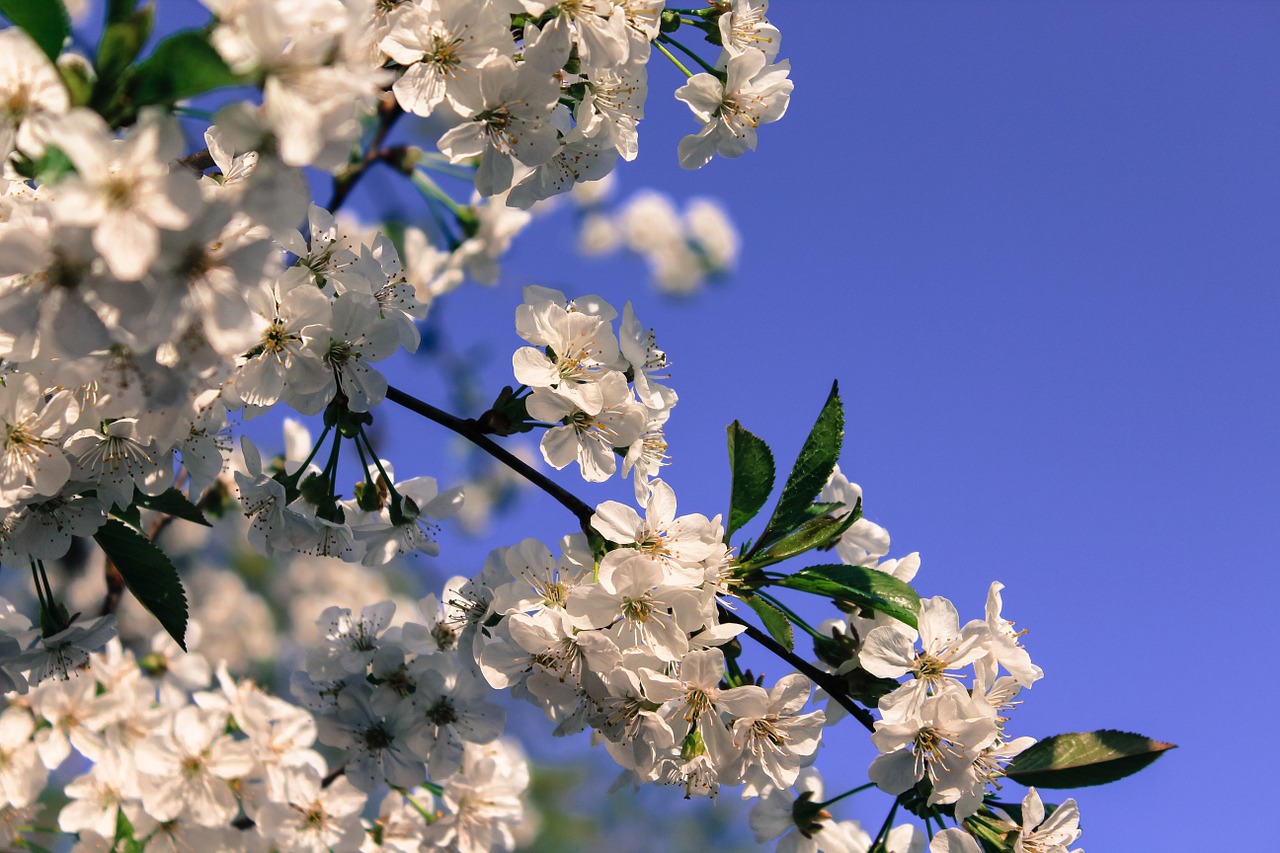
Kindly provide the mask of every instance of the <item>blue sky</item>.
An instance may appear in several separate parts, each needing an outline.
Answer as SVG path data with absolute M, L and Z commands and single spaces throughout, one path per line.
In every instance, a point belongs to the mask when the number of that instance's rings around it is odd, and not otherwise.
M 704 193 L 725 200 L 745 237 L 741 269 L 731 282 L 680 305 L 657 299 L 620 266 L 567 262 L 544 244 L 520 243 L 508 283 L 537 281 L 634 301 L 676 363 L 672 382 L 682 395 L 671 421 L 672 481 L 686 510 L 723 511 L 727 490 L 722 427 L 736 417 L 790 459 L 834 378 L 840 381 L 850 419 L 842 468 L 865 488 L 867 514 L 890 529 L 896 554 L 921 551 L 920 591 L 953 597 L 965 618 L 979 615 L 989 581 L 1005 582 L 1006 614 L 1030 631 L 1024 642 L 1046 671 L 1010 724 L 1020 735 L 1119 727 L 1181 744 L 1152 767 L 1112 786 L 1079 790 L 1087 850 L 1201 850 L 1223 836 L 1256 839 L 1265 813 L 1259 769 L 1277 758 L 1265 733 L 1275 720 L 1273 679 L 1253 674 L 1267 655 L 1277 583 L 1277 421 L 1280 224 L 1279 5 L 1263 3 L 775 3 L 771 6 L 797 86 L 786 119 L 761 130 L 758 152 L 687 175 L 676 166 L 675 144 L 694 121 L 664 95 L 679 85 L 678 71 L 654 64 L 640 160 L 619 174 L 627 189 L 649 182 L 682 197 Z M 871 757 L 866 746 L 840 744 L 819 762 L 830 775 L 854 785 Z M 877 826 L 887 805 L 859 799 L 842 813 Z M 477 298 L 495 311 L 516 297 L 512 288 Z M 578 488 L 597 501 L 626 490 Z
M 1273 762 L 1274 686 L 1266 671 L 1277 588 L 1277 421 L 1280 225 L 1279 5 L 1259 2 L 778 2 L 771 8 L 797 86 L 785 120 L 761 129 L 759 152 L 686 174 L 676 164 L 675 145 L 696 123 L 669 95 L 683 82 L 678 71 L 655 60 L 639 160 L 619 173 L 623 193 L 650 184 L 682 198 L 708 194 L 726 203 L 744 238 L 741 266 L 732 279 L 686 301 L 657 296 L 637 262 L 584 260 L 571 255 L 568 213 L 554 214 L 519 241 L 498 289 L 469 288 L 441 309 L 451 341 L 489 347 L 481 369 L 493 392 L 510 380 L 508 355 L 520 343 L 510 322 L 522 283 L 537 283 L 634 303 L 675 363 L 672 382 L 682 397 L 668 428 L 675 463 L 667 472 L 685 511 L 722 512 L 728 491 L 723 428 L 735 418 L 770 442 L 784 465 L 792 458 L 834 378 L 840 382 L 849 419 L 842 468 L 865 488 L 865 513 L 892 532 L 895 556 L 921 551 L 920 592 L 952 597 L 965 619 L 980 616 L 989 581 L 1005 582 L 1006 614 L 1030 631 L 1024 642 L 1046 673 L 1009 724 L 1017 735 L 1119 727 L 1181 744 L 1149 770 L 1112 786 L 1079 791 L 1087 850 L 1202 850 L 1224 836 L 1258 838 L 1266 790 L 1257 769 Z M 554 542 L 573 522 L 541 495 L 531 494 L 485 543 L 459 543 L 438 561 L 445 572 L 478 570 L 484 548 L 534 535 Z M 434 473 L 447 435 L 387 414 L 407 440 L 389 452 L 400 472 Z M 873 754 L 864 739 L 836 740 L 819 761 L 834 791 L 859 783 Z M 890 798 L 863 794 L 839 813 L 878 826 Z M 629 482 L 594 487 L 559 478 L 589 502 L 628 498 Z M 440 388 L 416 361 L 393 380 L 428 397 Z M 367 188 L 381 193 L 392 184 L 372 177 Z M 192 4 L 161 4 L 174 15 Z

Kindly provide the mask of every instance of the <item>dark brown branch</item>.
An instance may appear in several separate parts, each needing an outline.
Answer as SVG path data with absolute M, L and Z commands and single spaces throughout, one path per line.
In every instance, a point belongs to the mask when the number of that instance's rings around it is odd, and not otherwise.
M 869 711 L 859 705 L 844 692 L 837 677 L 822 670 L 789 651 L 766 633 L 743 619 L 722 604 L 717 604 L 721 623 L 735 623 L 746 627 L 745 634 L 765 648 L 783 659 L 819 687 L 827 692 L 829 696 L 870 731 L 874 731 L 874 719 Z
M 451 430 L 475 444 L 553 497 L 577 517 L 585 532 L 595 511 L 590 506 L 496 443 L 483 432 L 475 420 L 458 418 L 410 395 L 394 387 L 388 387 L 386 398 L 395 403 Z
M 346 200 L 359 181 L 374 163 L 386 158 L 387 153 L 382 146 L 388 134 L 396 122 L 404 113 L 393 96 L 386 92 L 378 109 L 378 126 L 374 136 L 359 162 L 334 177 L 333 192 L 326 209 L 331 213 L 336 212 Z
M 107 557 L 105 563 L 105 580 L 107 589 L 99 615 L 103 616 L 114 613 L 118 608 L 126 587 L 123 577 L 111 559 Z
M 199 175 L 215 165 L 211 152 L 206 148 L 183 157 L 171 161 L 171 165 L 187 168 Z
M 574 514 L 586 532 L 594 512 L 590 506 L 497 444 L 482 431 L 475 420 L 459 418 L 393 387 L 389 387 L 385 398 L 459 434 L 507 465 L 555 499 Z M 719 620 L 746 626 L 746 635 L 799 671 L 824 690 L 867 729 L 874 731 L 874 717 L 848 696 L 835 676 L 825 672 L 782 646 L 766 633 L 747 622 L 722 605 L 718 605 Z

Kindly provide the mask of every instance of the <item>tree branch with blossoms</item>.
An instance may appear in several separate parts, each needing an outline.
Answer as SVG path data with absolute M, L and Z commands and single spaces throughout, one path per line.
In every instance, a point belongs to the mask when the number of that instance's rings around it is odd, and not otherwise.
M 664 430 L 678 400 L 665 353 L 632 307 L 530 285 L 515 308 L 514 381 L 478 419 L 463 419 L 387 383 L 382 362 L 419 348 L 428 311 L 467 281 L 494 283 L 505 251 L 540 202 L 599 181 L 637 154 L 651 57 L 667 58 L 684 78 L 675 93 L 698 123 L 675 152 L 686 169 L 755 149 L 760 128 L 784 117 L 794 84 L 764 0 L 715 0 L 702 9 L 666 9 L 662 0 L 457 0 L 210 3 L 205 25 L 153 39 L 153 7 L 126 0 L 105 3 L 91 56 L 77 52 L 64 0 L 0 0 L 11 27 L 0 31 L 0 153 L 10 178 L 0 182 L 0 559 L 31 571 L 37 619 L 0 599 L 0 837 L 30 848 L 30 819 L 42 801 L 60 800 L 56 826 L 82 849 L 512 850 L 525 812 L 530 769 L 493 694 L 505 690 L 539 707 L 558 736 L 590 731 L 631 783 L 678 786 L 689 798 L 741 787 L 757 840 L 830 849 L 923 849 L 920 826 L 893 823 L 900 810 L 922 821 L 933 851 L 1067 850 L 1080 834 L 1075 800 L 1046 806 L 1037 789 L 1106 783 L 1147 765 L 1172 745 L 1109 729 L 1033 741 L 1006 731 L 1017 697 L 1043 676 L 1003 612 L 1002 583 L 990 584 L 983 617 L 962 623 L 952 602 L 916 593 L 917 554 L 891 559 L 887 531 L 862 516 L 862 491 L 838 469 L 845 417 L 834 385 L 762 524 L 778 479 L 772 448 L 736 421 L 728 427 L 729 501 L 723 514 L 677 513 Z M 407 555 L 440 553 L 439 526 L 463 510 L 463 488 L 401 471 L 374 446 L 375 410 L 387 400 L 455 432 L 570 510 L 578 524 L 553 550 L 535 539 L 493 549 L 479 571 L 401 608 L 390 597 L 355 611 L 317 580 L 333 562 L 371 589 Z M 200 550 L 236 559 L 224 536 L 242 537 L 260 560 L 310 560 L 305 578 L 271 599 L 279 612 L 306 598 L 314 628 L 297 649 L 285 699 L 201 650 L 220 641 L 196 627 L 220 616 L 234 641 L 254 601 L 240 576 L 181 570 L 162 532 L 180 519 Z M 634 247 L 675 284 L 726 268 L 734 250 L 720 216 L 704 207 L 680 216 L 651 199 L 626 213 L 645 222 Z M 425 224 L 364 233 L 334 217 L 375 164 L 386 163 L 419 195 Z M 815 765 L 825 730 L 848 715 L 871 732 L 870 783 L 825 799 Z M 634 502 L 586 503 L 494 439 L 537 432 L 542 461 L 594 484 L 629 476 Z M 62 559 L 90 538 L 105 556 L 108 578 L 99 617 L 72 611 L 76 584 L 54 585 Z M 236 452 L 223 437 L 236 412 L 246 421 L 282 405 L 323 424 L 317 437 L 290 419 L 283 458 L 266 457 L 247 435 Z M 894 799 L 875 839 L 827 807 L 874 786 Z M 770 685 L 742 668 L 743 636 L 790 667 Z M 132 601 L 162 629 L 132 648 L 120 640 Z M 333 185 L 327 210 L 312 201 L 306 178 L 321 174 Z M 1029 786 L 1020 806 L 996 799 L 1005 778 Z M 816 627 L 792 593 L 831 606 Z M 233 491 L 244 521 L 217 520 Z M 467 180 L 464 199 L 442 187 L 439 176 Z M 813 660 L 797 650 L 795 628 L 813 641 Z M 398 135 L 408 114 L 434 122 Z

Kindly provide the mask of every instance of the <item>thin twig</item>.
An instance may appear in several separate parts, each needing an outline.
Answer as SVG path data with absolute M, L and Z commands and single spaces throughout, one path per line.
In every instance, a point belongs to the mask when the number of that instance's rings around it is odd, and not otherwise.
M 209 148 L 206 148 L 180 158 L 171 161 L 171 165 L 187 168 L 200 176 L 208 169 L 216 165 Z
M 99 615 L 103 616 L 114 613 L 119 607 L 125 588 L 124 578 L 109 556 L 105 556 L 105 581 L 107 589 Z
M 475 420 L 458 418 L 410 395 L 394 387 L 388 387 L 386 399 L 439 424 L 462 436 L 487 452 L 557 500 L 560 504 L 573 513 L 585 530 L 595 512 L 590 506 L 496 443 L 483 432 Z
M 373 164 L 385 158 L 388 152 L 381 148 L 388 134 L 396 122 L 404 113 L 394 98 L 386 96 L 378 108 L 378 126 L 374 136 L 359 162 L 334 178 L 333 193 L 327 206 L 328 212 L 333 213 L 340 208 L 359 181 Z

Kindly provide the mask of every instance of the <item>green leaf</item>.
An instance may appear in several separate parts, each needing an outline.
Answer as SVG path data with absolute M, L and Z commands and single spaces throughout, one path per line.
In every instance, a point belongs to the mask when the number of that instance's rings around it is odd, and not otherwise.
M 793 531 L 766 548 L 743 560 L 740 565 L 744 568 L 762 568 L 808 551 L 832 545 L 860 516 L 860 512 L 856 509 L 842 516 L 821 515 L 807 519 Z M 824 503 L 813 506 L 830 506 Z
M 800 452 L 780 496 L 778 503 L 756 547 L 764 547 L 798 527 L 809 516 L 807 511 L 830 477 L 840 453 L 844 426 L 842 405 L 838 395 L 838 385 L 834 382 L 830 394 Z
M 138 0 L 108 0 L 106 11 L 106 18 L 105 22 L 107 25 L 123 21 L 132 15 L 136 9 Z
M 102 34 L 94 61 L 97 78 L 90 102 L 91 106 L 110 121 L 119 113 L 121 102 L 120 82 L 145 45 L 151 33 L 153 18 L 151 6 L 146 6 L 119 19 L 109 13 L 109 21 Z
M 794 635 L 789 621 L 782 611 L 757 596 L 753 596 L 743 599 L 760 617 L 764 626 L 770 635 L 789 651 L 794 651 Z
M 132 92 L 135 103 L 140 106 L 154 104 L 171 106 L 178 101 L 240 83 L 239 77 L 232 72 L 209 41 L 206 33 L 194 29 L 177 33 L 159 43 L 153 54 L 135 69 Z
M 776 471 L 773 456 L 768 446 L 763 440 L 746 430 L 735 420 L 728 428 L 728 447 L 731 475 L 731 496 L 725 538 L 727 543 L 732 534 L 753 518 L 765 504 L 774 484 Z
M 194 504 L 182 492 L 175 488 L 171 488 L 157 496 L 148 496 L 136 490 L 133 503 L 137 506 L 160 512 L 198 524 L 205 526 L 212 526 L 201 510 Z
M 114 517 L 119 519 L 137 530 L 141 531 L 141 516 L 139 507 L 135 503 L 131 503 L 128 507 L 122 508 L 117 505 L 113 505 L 110 514 Z
M 910 585 L 884 572 L 865 567 L 840 564 L 825 564 L 809 567 L 775 581 L 777 585 L 850 603 L 861 608 L 874 610 L 890 616 L 912 627 L 916 627 L 920 603 L 919 596 Z
M 1050 789 L 1083 787 L 1110 783 L 1143 769 L 1176 745 L 1153 740 L 1142 735 L 1114 730 L 1098 730 L 1092 732 L 1061 734 L 1040 741 L 1016 757 L 1007 768 L 1007 776 L 1020 784 Z
M 71 106 L 76 107 L 84 106 L 89 103 L 92 96 L 94 81 L 94 73 L 91 66 L 87 62 L 77 57 L 78 61 L 64 63 L 58 66 L 58 71 L 64 84 L 68 90 Z
M 36 180 L 41 184 L 52 184 L 56 183 L 66 176 L 75 173 L 75 168 L 66 153 L 56 146 L 50 145 L 45 150 L 40 159 L 35 166 L 34 175 Z
M 70 32 L 70 21 L 63 0 L 0 0 L 0 13 L 12 23 L 26 32 L 51 61 L 55 62 Z
M 185 634 L 188 617 L 187 601 L 177 571 L 165 554 L 145 537 L 119 521 L 109 518 L 94 536 L 124 580 L 126 586 L 139 602 L 154 616 L 185 652 Z

